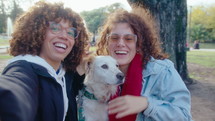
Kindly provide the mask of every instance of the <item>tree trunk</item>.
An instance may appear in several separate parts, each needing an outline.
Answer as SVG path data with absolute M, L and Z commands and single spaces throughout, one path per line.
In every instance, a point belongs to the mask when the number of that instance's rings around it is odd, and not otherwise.
M 160 33 L 161 40 L 163 43 L 162 48 L 163 46 L 164 51 L 170 55 L 170 61 L 171 59 L 174 63 L 177 70 L 181 76 L 185 83 L 192 83 L 192 80 L 189 78 L 188 73 L 186 59 L 186 37 L 187 17 L 187 4 L 186 0 L 128 0 L 128 1 L 131 6 L 134 4 L 143 6 L 149 9 L 153 16 L 154 16 L 158 26 Z

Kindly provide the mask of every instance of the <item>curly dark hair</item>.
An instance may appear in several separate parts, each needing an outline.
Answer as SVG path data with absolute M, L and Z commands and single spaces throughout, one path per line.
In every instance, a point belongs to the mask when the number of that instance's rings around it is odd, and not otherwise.
M 107 49 L 108 43 L 107 35 L 110 33 L 112 28 L 118 23 L 127 23 L 129 24 L 131 28 L 137 36 L 137 40 L 136 47 L 140 49 L 139 52 L 142 56 L 143 63 L 143 67 L 144 69 L 151 56 L 157 59 L 164 59 L 168 57 L 168 55 L 162 52 L 160 45 L 159 37 L 156 31 L 156 28 L 154 28 L 154 23 L 152 18 L 147 10 L 141 10 L 137 7 L 134 11 L 130 12 L 127 11 L 122 9 L 117 10 L 113 13 L 109 15 L 104 25 L 102 26 L 100 34 L 100 38 L 97 44 L 97 49 L 96 53 L 99 55 L 108 55 L 109 53 Z
M 87 39 L 88 41 L 88 36 L 87 31 L 84 25 L 83 19 L 75 12 L 72 9 L 68 8 L 64 8 L 64 7 L 63 3 L 54 3 L 42 2 L 38 2 L 26 12 L 17 19 L 15 25 L 15 29 L 12 35 L 12 39 L 10 41 L 10 54 L 14 56 L 21 55 L 29 54 L 34 55 L 39 55 L 41 50 L 42 45 L 45 39 L 45 36 L 48 25 L 49 26 L 48 22 L 51 21 L 60 22 L 62 19 L 67 20 L 70 22 L 69 24 L 74 27 L 79 31 L 79 35 L 77 39 L 76 38 L 75 43 L 72 50 L 64 60 L 62 65 L 66 68 L 64 69 L 69 69 L 74 70 L 76 67 L 80 62 L 82 55 L 84 51 L 84 44 Z

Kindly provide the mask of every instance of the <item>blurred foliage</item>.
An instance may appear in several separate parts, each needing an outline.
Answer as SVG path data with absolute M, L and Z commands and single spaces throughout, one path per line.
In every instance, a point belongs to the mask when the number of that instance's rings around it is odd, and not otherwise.
M 22 12 L 23 14 L 23 10 L 20 6 L 21 3 L 26 2 L 26 0 L 0 0 L 0 33 L 6 33 L 7 30 L 6 29 L 7 24 L 6 23 L 7 17 L 10 17 L 12 20 L 13 22 Z
M 122 4 L 118 3 L 114 3 L 114 4 L 108 6 L 97 8 L 99 9 L 94 9 L 90 11 L 84 11 L 80 13 L 84 20 L 85 20 L 86 24 L 87 27 L 91 34 L 96 35 L 98 31 L 99 27 L 101 27 L 103 24 L 108 15 L 109 14 L 116 10 L 117 9 L 123 8 Z
M 189 28 L 191 33 L 190 32 L 191 40 L 192 42 L 196 40 L 199 40 L 201 42 L 215 42 L 215 9 L 215 4 L 208 6 L 196 6 L 191 9 L 189 14 L 191 14 L 188 16 L 192 18 L 189 18 L 191 24 Z

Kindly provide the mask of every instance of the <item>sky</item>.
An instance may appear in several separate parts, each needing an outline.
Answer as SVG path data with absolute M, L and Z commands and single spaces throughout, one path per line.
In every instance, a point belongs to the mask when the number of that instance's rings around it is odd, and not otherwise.
M 122 5 L 123 5 L 125 9 L 130 10 L 131 10 L 131 8 L 128 3 L 127 0 L 45 0 L 48 1 L 53 2 L 57 2 L 61 1 L 64 2 L 66 7 L 71 7 L 74 11 L 79 12 L 83 11 L 87 11 L 95 9 L 109 5 L 110 5 L 117 2 L 122 3 Z M 205 6 L 213 4 L 215 4 L 215 0 L 187 0 L 187 5 L 190 6 L 205 5 Z M 27 3 L 23 4 L 22 8 L 25 10 L 27 10 L 29 6 L 33 5 L 34 2 L 39 1 L 40 0 L 32 0 L 35 1 L 32 3 L 25 2 Z

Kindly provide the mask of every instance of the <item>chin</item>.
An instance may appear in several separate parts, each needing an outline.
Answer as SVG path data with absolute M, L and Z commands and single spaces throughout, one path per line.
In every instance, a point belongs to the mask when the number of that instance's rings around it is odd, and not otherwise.
M 117 60 L 118 64 L 121 65 L 128 65 L 129 63 L 129 62 L 122 60 Z

